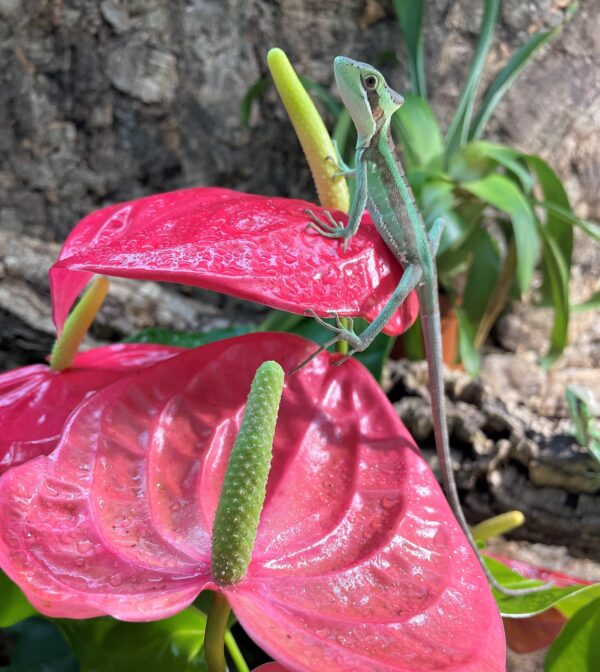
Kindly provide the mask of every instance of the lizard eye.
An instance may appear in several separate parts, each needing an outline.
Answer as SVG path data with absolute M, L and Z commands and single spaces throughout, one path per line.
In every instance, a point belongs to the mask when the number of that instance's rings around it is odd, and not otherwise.
M 365 77 L 363 81 L 364 85 L 367 90 L 375 90 L 377 87 L 378 82 L 377 78 L 373 75 L 369 75 Z

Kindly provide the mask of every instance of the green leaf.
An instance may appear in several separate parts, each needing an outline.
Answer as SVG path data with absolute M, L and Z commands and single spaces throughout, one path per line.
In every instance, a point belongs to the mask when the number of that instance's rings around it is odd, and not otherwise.
M 594 401 L 593 396 L 587 389 L 574 385 L 566 387 L 565 396 L 570 416 L 575 425 L 575 437 L 580 446 L 586 447 L 588 451 L 598 462 L 598 466 L 600 469 L 600 425 L 598 425 L 595 415 L 591 407 Z
M 544 672 L 589 672 L 600 669 L 600 597 L 578 611 L 567 623 L 549 649 L 544 662 Z
M 573 218 L 578 219 L 571 210 L 567 194 L 561 181 L 553 169 L 540 157 L 533 155 L 524 155 L 527 165 L 537 176 L 545 202 L 566 210 Z M 557 242 L 569 270 L 571 265 L 573 242 L 573 228 L 558 215 L 547 208 L 545 226 L 549 236 Z
M 466 316 L 472 324 L 478 324 L 485 312 L 499 277 L 501 265 L 500 254 L 497 243 L 485 229 L 479 228 L 469 241 L 469 253 L 472 258 L 466 280 L 461 307 Z
M 480 141 L 469 143 L 453 156 L 451 166 L 451 174 L 457 181 L 468 181 L 472 179 L 481 179 L 485 174 L 499 165 L 513 173 L 520 181 L 523 189 L 526 193 L 530 193 L 534 185 L 534 179 L 524 163 L 524 157 L 520 152 L 499 144 L 486 141 Z M 472 171 L 473 177 L 469 176 L 468 169 Z
M 579 228 L 589 236 L 598 242 L 600 242 L 600 226 L 592 222 L 578 218 L 571 210 L 547 201 L 535 201 L 534 205 L 544 208 L 551 214 L 555 215 L 560 220 L 570 224 Z
M 404 148 L 407 169 L 412 168 L 441 164 L 441 159 L 443 152 L 443 144 L 438 122 L 426 100 L 415 95 L 408 94 L 404 95 L 404 103 L 392 117 L 392 129 Z
M 153 327 L 142 330 L 126 338 L 123 342 L 132 343 L 151 343 L 188 348 L 192 348 L 197 347 L 228 338 L 241 335 L 252 332 L 256 329 L 255 325 L 241 325 L 221 329 L 217 329 L 204 333 L 184 332 L 174 331 L 158 327 Z
M 570 618 L 578 611 L 585 606 L 596 599 L 600 598 L 600 584 L 595 584 L 590 586 L 585 590 L 574 593 L 563 598 L 557 603 L 556 607 L 565 617 Z
M 502 98 L 521 72 L 534 56 L 540 48 L 553 39 L 558 33 L 561 27 L 557 27 L 551 30 L 539 32 L 532 36 L 528 41 L 512 54 L 505 66 L 500 70 L 485 92 L 478 110 L 469 130 L 469 139 L 476 139 L 480 138 L 491 115 Z
M 412 361 L 420 361 L 426 358 L 424 346 L 423 333 L 420 318 L 418 318 L 413 325 L 399 336 L 401 347 L 402 357 Z
M 473 194 L 490 205 L 510 215 L 512 223 L 517 254 L 517 280 L 520 291 L 526 291 L 531 284 L 536 261 L 538 246 L 538 237 L 535 218 L 532 208 L 521 190 L 510 180 L 504 176 L 496 174 L 492 174 L 479 181 L 462 183 L 461 188 Z
M 584 595 L 587 591 L 596 590 L 599 584 L 589 585 L 578 584 L 562 587 L 553 587 L 540 591 L 517 597 L 509 596 L 492 589 L 495 598 L 500 611 L 503 616 L 520 618 L 541 613 L 552 607 L 560 608 L 561 601 L 569 596 Z M 484 556 L 485 563 L 496 580 L 504 587 L 514 589 L 529 588 L 544 585 L 543 581 L 524 577 L 497 560 Z
M 332 95 L 328 89 L 311 79 L 301 76 L 299 78 L 302 84 L 309 93 L 316 99 L 321 101 L 330 114 L 337 119 L 343 108 L 341 104 L 336 97 Z
M 592 309 L 596 309 L 600 308 L 600 291 L 596 291 L 587 301 L 579 304 L 571 305 L 571 310 L 575 312 L 581 312 Z
M 298 325 L 308 320 L 307 315 L 300 315 L 286 312 L 275 309 L 271 309 L 267 314 L 266 318 L 258 325 L 257 330 L 260 331 L 274 331 L 291 332 Z
M 338 117 L 333 131 L 332 138 L 333 142 L 337 145 L 339 153 L 349 166 L 354 165 L 356 138 L 356 130 L 349 112 L 344 108 Z
M 79 672 L 79 664 L 57 627 L 49 620 L 39 617 L 34 617 L 26 620 L 10 628 L 6 631 L 10 637 L 15 637 L 15 642 L 10 654 L 10 665 L 1 667 L 0 672 Z
M 468 374 L 473 377 L 478 376 L 480 369 L 480 363 L 479 354 L 475 346 L 476 326 L 470 321 L 465 312 L 456 306 L 454 308 L 457 317 L 459 330 L 459 350 L 460 358 Z
M 474 55 L 470 64 L 465 85 L 454 116 L 446 137 L 446 154 L 451 155 L 467 142 L 469 129 L 475 101 L 484 65 L 490 49 L 499 12 L 500 0 L 485 0 L 485 6 Z
M 264 77 L 261 77 L 248 89 L 241 102 L 239 112 L 241 125 L 248 127 L 250 123 L 250 120 L 252 105 L 255 100 L 261 97 L 270 86 L 272 81 Z
M 477 199 L 470 198 L 463 202 L 459 201 L 453 209 L 441 214 L 446 223 L 437 257 L 438 273 L 443 283 L 449 281 L 454 275 L 467 269 L 469 258 L 469 241 L 481 226 L 483 212 L 486 204 Z
M 35 609 L 27 600 L 24 595 L 15 583 L 10 580 L 4 573 L 0 571 L 0 628 L 5 628 L 13 625 L 37 613 Z
M 540 362 L 545 369 L 551 366 L 562 353 L 568 342 L 568 331 L 570 310 L 568 293 L 569 287 L 569 268 L 557 241 L 552 237 L 544 226 L 538 224 L 538 229 L 542 242 L 542 256 L 544 273 L 548 281 L 549 291 L 554 308 L 554 320 L 551 333 L 549 350 Z
M 406 45 L 411 82 L 411 91 L 422 98 L 427 98 L 426 87 L 426 80 L 424 66 L 422 21 L 423 17 L 423 0 L 394 0 L 393 6 L 401 28 Z
M 125 623 L 107 617 L 76 621 L 63 619 L 55 621 L 79 658 L 83 672 L 181 672 L 208 669 L 202 653 L 206 620 L 206 616 L 195 607 L 189 607 L 171 618 L 145 623 Z

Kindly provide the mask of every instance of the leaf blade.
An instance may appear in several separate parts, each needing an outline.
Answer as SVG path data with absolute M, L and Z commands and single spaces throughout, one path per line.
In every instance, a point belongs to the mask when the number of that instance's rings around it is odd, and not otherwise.
M 504 176 L 496 174 L 491 174 L 481 180 L 461 184 L 461 188 L 473 194 L 495 208 L 508 214 L 511 219 L 517 254 L 517 278 L 519 289 L 524 292 L 530 287 L 536 262 L 539 241 L 536 226 L 536 220 L 530 204 L 520 189 L 510 180 Z
M 484 11 L 475 50 L 468 71 L 465 85 L 454 116 L 449 128 L 446 138 L 446 151 L 449 156 L 466 143 L 473 109 L 481 76 L 491 45 L 498 17 L 500 4 L 499 0 L 485 0 Z
M 426 79 L 424 65 L 422 24 L 424 5 L 423 0 L 393 0 L 393 6 L 402 31 L 407 50 L 412 92 L 422 98 L 427 98 Z

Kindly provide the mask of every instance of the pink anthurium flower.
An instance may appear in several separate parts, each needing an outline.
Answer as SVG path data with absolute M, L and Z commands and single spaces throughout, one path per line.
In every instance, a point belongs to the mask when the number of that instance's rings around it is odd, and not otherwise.
M 377 233 L 367 214 L 345 253 L 338 241 L 325 238 L 305 228 L 310 220 L 303 211 L 308 207 L 318 212 L 323 210 L 304 201 L 247 194 L 219 188 L 195 188 L 152 196 L 112 206 L 88 215 L 74 229 L 63 246 L 59 259 L 50 271 L 54 318 L 59 334 L 71 304 L 93 274 L 174 282 L 202 287 L 262 303 L 298 314 L 311 308 L 322 317 L 331 311 L 373 320 L 398 284 L 402 269 Z M 412 294 L 386 327 L 388 334 L 402 333 L 416 318 L 419 303 Z M 347 221 L 347 215 L 335 213 L 339 221 Z
M 123 377 L 180 352 L 180 348 L 157 345 L 137 344 L 121 344 L 92 349 L 78 354 L 70 368 L 63 371 L 52 371 L 47 365 L 39 364 L 15 369 L 0 375 L 0 474 L 10 468 L 41 455 L 47 455 L 56 447 L 65 422 L 74 409 L 88 396 Z
M 167 617 L 188 606 L 205 587 L 223 592 L 249 636 L 288 670 L 340 672 L 430 670 L 493 672 L 504 670 L 505 649 L 502 622 L 480 567 L 460 530 L 433 475 L 384 394 L 362 365 L 352 360 L 340 368 L 329 366 L 334 356 L 323 353 L 295 375 L 286 377 L 274 443 L 272 465 L 252 559 L 245 577 L 233 586 L 219 587 L 211 574 L 211 530 L 231 447 L 239 427 L 250 383 L 260 363 L 274 359 L 287 371 L 310 353 L 315 344 L 288 334 L 252 334 L 193 349 L 114 383 L 79 406 L 67 425 L 54 453 L 11 470 L 0 479 L 0 565 L 40 611 L 51 616 L 81 618 L 109 614 L 123 620 L 142 621 Z

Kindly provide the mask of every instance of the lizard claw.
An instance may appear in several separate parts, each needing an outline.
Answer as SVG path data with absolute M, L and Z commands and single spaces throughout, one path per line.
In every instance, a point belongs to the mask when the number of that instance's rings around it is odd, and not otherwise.
M 324 221 L 310 209 L 305 209 L 303 212 L 309 216 L 312 221 L 307 224 L 306 229 L 310 228 L 316 230 L 321 236 L 332 238 L 347 238 L 346 229 L 344 224 L 335 220 L 329 211 L 325 211 L 325 216 L 328 221 Z

